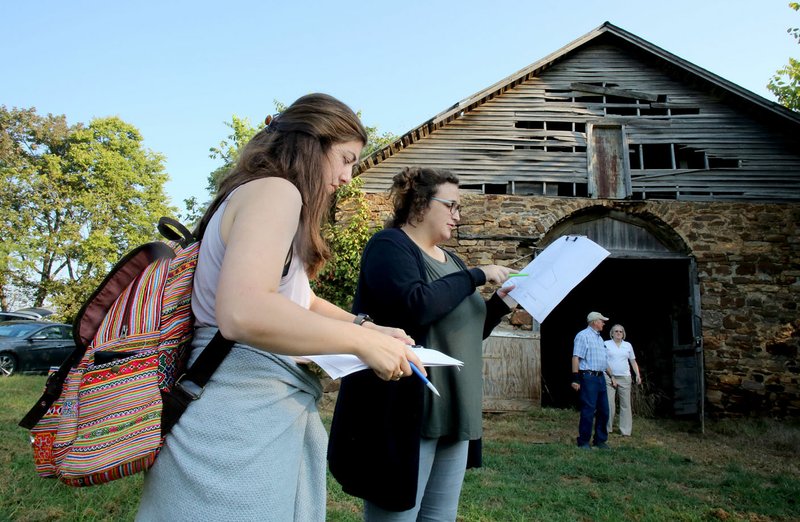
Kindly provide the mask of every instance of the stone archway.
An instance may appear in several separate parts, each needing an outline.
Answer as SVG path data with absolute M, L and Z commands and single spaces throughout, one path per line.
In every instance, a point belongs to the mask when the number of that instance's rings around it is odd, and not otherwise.
M 575 396 L 570 387 L 570 362 L 574 335 L 585 326 L 585 317 L 589 311 L 596 310 L 611 318 L 603 337 L 608 338 L 608 328 L 617 323 L 623 324 L 634 347 L 640 367 L 652 393 L 657 397 L 657 413 L 666 416 L 702 413 L 702 353 L 695 345 L 699 323 L 694 318 L 699 315 L 699 300 L 693 291 L 695 285 L 694 262 L 685 243 L 674 231 L 655 216 L 598 206 L 582 210 L 564 218 L 550 229 L 540 243 L 543 247 L 563 235 L 585 235 L 611 252 L 609 257 L 562 301 L 541 324 L 542 406 L 568 407 L 574 404 Z

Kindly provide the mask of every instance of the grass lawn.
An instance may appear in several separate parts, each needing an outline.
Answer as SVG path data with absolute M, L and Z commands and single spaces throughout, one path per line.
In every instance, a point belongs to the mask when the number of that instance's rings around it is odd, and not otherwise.
M 633 437 L 611 436 L 612 451 L 580 451 L 574 445 L 578 419 L 576 411 L 543 409 L 528 413 L 486 414 L 484 424 L 484 468 L 467 471 L 458 520 L 469 521 L 793 521 L 800 520 L 800 421 L 776 421 L 762 419 L 707 421 L 705 434 L 700 434 L 692 422 L 634 418 Z M 132 521 L 142 483 L 142 475 L 95 487 L 73 489 L 54 480 L 40 479 L 34 472 L 27 431 L 15 425 L 38 397 L 45 378 L 40 376 L 16 376 L 0 379 L 0 395 L 5 400 L 0 415 L 0 521 Z M 328 521 L 360 521 L 360 501 L 342 493 L 336 482 L 328 478 Z M 323 401 L 323 418 L 329 421 L 330 399 Z

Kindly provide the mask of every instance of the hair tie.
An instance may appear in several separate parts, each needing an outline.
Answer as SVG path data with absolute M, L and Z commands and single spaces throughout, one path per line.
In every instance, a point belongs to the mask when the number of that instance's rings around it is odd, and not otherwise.
M 273 132 L 277 129 L 278 121 L 280 114 L 276 114 L 274 115 L 267 115 L 264 121 L 265 127 L 266 132 Z

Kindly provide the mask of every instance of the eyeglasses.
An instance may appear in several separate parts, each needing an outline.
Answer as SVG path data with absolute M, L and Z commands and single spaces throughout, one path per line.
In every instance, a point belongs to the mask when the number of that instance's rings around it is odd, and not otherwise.
M 461 206 L 457 201 L 453 200 L 444 199 L 435 197 L 431 197 L 432 200 L 440 202 L 446 205 L 449 209 L 451 214 L 454 215 L 457 213 L 460 215 Z

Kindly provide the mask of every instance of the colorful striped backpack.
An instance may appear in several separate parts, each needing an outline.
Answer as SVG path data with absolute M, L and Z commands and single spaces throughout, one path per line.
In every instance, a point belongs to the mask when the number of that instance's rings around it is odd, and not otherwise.
M 76 349 L 60 367 L 51 371 L 46 382 L 44 394 L 19 424 L 31 431 L 36 470 L 42 477 L 56 477 L 73 487 L 100 484 L 148 469 L 153 463 L 168 433 L 186 407 L 202 393 L 202 389 L 233 345 L 218 333 L 189 370 L 185 370 L 194 328 L 191 307 L 192 284 L 200 243 L 184 226 L 169 218 L 161 218 L 158 231 L 171 242 L 150 242 L 133 250 L 117 263 L 79 312 L 73 326 Z

